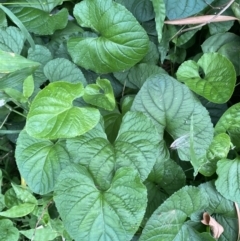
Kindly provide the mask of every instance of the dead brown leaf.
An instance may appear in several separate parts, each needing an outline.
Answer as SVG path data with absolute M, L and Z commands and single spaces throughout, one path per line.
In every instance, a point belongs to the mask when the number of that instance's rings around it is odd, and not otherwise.
M 214 238 L 219 238 L 223 232 L 224 230 L 224 228 L 213 218 L 206 212 L 204 212 L 203 215 L 203 219 L 200 221 L 204 224 L 209 226 L 210 227 Z
M 179 25 L 198 24 L 214 22 L 222 22 L 234 20 L 239 20 L 238 18 L 231 16 L 226 16 L 222 15 L 218 16 L 214 15 L 206 15 L 204 16 L 199 16 L 186 18 L 182 19 L 172 20 L 164 21 L 165 24 L 178 25 Z

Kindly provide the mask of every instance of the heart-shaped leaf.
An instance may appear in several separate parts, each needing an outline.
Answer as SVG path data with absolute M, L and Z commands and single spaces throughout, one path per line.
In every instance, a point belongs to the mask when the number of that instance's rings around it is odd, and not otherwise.
M 141 60 L 147 52 L 148 46 L 148 36 L 144 30 L 130 12 L 123 6 L 111 0 L 84 0 L 77 4 L 74 9 L 74 15 L 78 23 L 83 27 L 90 28 L 99 34 L 99 37 L 75 38 L 71 38 L 68 42 L 68 50 L 74 62 L 84 68 L 92 70 L 98 73 L 105 73 L 124 70 L 129 68 Z
M 159 154 L 159 136 L 154 125 L 151 120 L 141 113 L 135 112 L 128 112 L 124 117 L 117 137 L 113 145 L 108 141 L 102 125 L 98 125 L 92 130 L 81 136 L 67 140 L 67 147 L 73 162 L 86 166 L 90 170 L 94 177 L 95 181 L 101 188 L 105 189 L 109 188 L 114 170 L 120 167 L 133 167 L 138 171 L 142 180 L 146 179 L 156 161 Z
M 176 74 L 179 81 L 183 82 L 193 91 L 207 99 L 211 102 L 218 103 L 224 103 L 228 101 L 232 95 L 236 81 L 236 73 L 233 64 L 225 57 L 217 53 L 206 53 L 201 57 L 197 63 L 191 60 L 184 62 L 179 68 Z
M 75 84 L 64 82 L 58 81 L 50 84 L 45 88 L 37 94 L 31 105 L 27 118 L 26 129 L 29 135 L 37 138 L 41 138 L 54 139 L 72 137 L 80 135 L 88 131 L 94 127 L 98 122 L 100 117 L 99 110 L 92 108 L 82 108 L 76 107 L 72 105 L 73 100 L 83 95 L 83 86 L 81 83 Z
M 145 186 L 142 184 L 137 171 L 127 167 L 119 169 L 116 173 L 112 181 L 111 186 L 108 190 L 104 191 L 98 190 L 91 175 L 86 168 L 78 164 L 70 166 L 61 172 L 55 190 L 54 198 L 58 210 L 63 220 L 66 229 L 73 239 L 77 241 L 100 240 L 112 240 L 123 241 L 130 240 L 138 228 L 144 215 L 147 202 L 147 194 Z
M 193 148 L 197 159 L 204 157 L 213 137 L 213 127 L 209 115 L 207 111 L 188 88 L 171 77 L 165 74 L 157 74 L 149 77 L 135 98 L 132 106 L 132 110 L 143 112 L 156 123 L 159 132 L 162 136 L 159 140 L 163 140 L 164 131 L 167 131 L 175 140 L 177 139 L 179 144 L 177 148 L 179 156 L 182 160 L 191 160 L 192 156 L 190 152 L 190 130 L 192 127 L 194 133 L 193 140 Z M 165 141 L 160 141 L 160 149 L 166 149 Z M 165 159 L 165 152 L 162 151 L 163 155 Z
M 23 130 L 20 134 L 17 141 L 16 154 L 16 159 L 17 165 L 21 175 L 25 180 L 27 184 L 35 193 L 44 194 L 48 193 L 53 190 L 57 178 L 61 170 L 67 167 L 70 162 L 68 153 L 61 144 L 57 142 L 55 144 L 48 140 L 34 139 L 36 138 L 31 137 Z
M 114 94 L 110 81 L 106 79 L 102 79 L 98 78 L 96 81 L 96 84 L 90 84 L 86 86 L 84 93 L 83 98 L 85 102 L 102 108 L 110 111 L 114 110 L 116 104 Z

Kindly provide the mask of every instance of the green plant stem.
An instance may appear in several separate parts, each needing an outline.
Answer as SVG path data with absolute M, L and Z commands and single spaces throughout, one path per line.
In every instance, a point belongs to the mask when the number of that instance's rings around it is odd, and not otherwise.
M 17 111 L 10 106 L 6 104 L 5 105 L 10 111 L 14 112 L 19 115 L 24 116 L 22 117 L 26 118 L 26 116 L 20 112 Z

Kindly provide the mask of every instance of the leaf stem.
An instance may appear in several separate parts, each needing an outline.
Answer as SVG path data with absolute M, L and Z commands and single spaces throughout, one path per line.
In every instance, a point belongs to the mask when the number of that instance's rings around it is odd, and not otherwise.
M 4 105 L 11 111 L 14 112 L 19 115 L 24 117 L 25 119 L 26 117 L 26 116 L 20 112 L 17 111 L 13 108 L 7 104 Z

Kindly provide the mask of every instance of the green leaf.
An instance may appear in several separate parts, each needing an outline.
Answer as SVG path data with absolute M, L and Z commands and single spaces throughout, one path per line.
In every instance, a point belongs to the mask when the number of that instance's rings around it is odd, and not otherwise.
M 213 181 L 209 182 L 207 182 L 200 185 L 199 188 L 208 195 L 209 202 L 209 206 L 204 210 L 207 212 L 218 222 L 222 225 L 224 229 L 224 233 L 220 237 L 218 240 L 223 241 L 233 240 L 237 240 L 238 228 L 238 222 L 237 213 L 234 207 L 234 206 L 233 202 L 225 198 L 217 191 Z M 202 220 L 198 217 L 198 221 Z
M 71 159 L 74 163 L 78 163 L 87 167 L 88 167 L 89 171 L 93 174 L 95 181 L 98 186 L 104 190 L 108 189 L 112 180 L 115 161 L 113 148 L 108 141 L 106 135 L 104 131 L 103 123 L 101 123 L 96 126 L 90 131 L 81 136 L 67 140 L 67 148 L 70 155 Z
M 34 82 L 32 74 L 31 76 L 29 76 L 24 80 L 23 85 L 23 95 L 25 98 L 29 98 L 33 93 L 34 89 Z
M 55 30 L 66 28 L 68 17 L 68 13 L 67 9 L 63 8 L 55 14 L 51 13 L 54 7 L 63 2 L 62 0 L 56 1 L 48 0 L 44 2 L 39 1 L 35 4 L 30 4 L 33 2 L 29 0 L 21 0 L 21 5 L 15 4 L 17 5 L 12 5 L 11 10 L 24 25 L 30 33 L 32 32 L 38 35 L 49 35 L 53 34 Z
M 231 8 L 234 14 L 237 18 L 240 18 L 240 7 L 238 3 L 237 2 L 233 2 L 231 5 Z
M 156 45 L 151 41 L 149 41 L 149 46 L 148 51 L 146 55 L 144 57 L 140 62 L 142 63 L 146 63 L 154 65 L 158 64 L 159 58 L 159 53 Z
M 0 212 L 0 216 L 12 218 L 23 217 L 29 214 L 33 211 L 36 206 L 35 204 L 29 203 L 24 203 L 22 204 L 17 205 L 19 206 L 14 206 L 9 209 L 5 211 Z
M 220 133 L 222 134 L 219 134 L 214 137 L 212 142 L 207 152 L 206 157 L 201 160 L 199 164 L 199 172 L 205 176 L 210 176 L 214 174 L 217 168 L 217 162 L 221 159 L 222 159 L 226 158 L 230 149 L 231 143 L 230 137 L 226 134 L 224 133 Z
M 15 25 L 19 27 L 19 28 L 22 32 L 24 36 L 28 41 L 30 45 L 33 49 L 35 48 L 35 44 L 32 38 L 32 37 L 23 24 L 22 21 L 19 20 L 14 14 L 11 10 L 5 7 L 1 4 L 0 5 L 0 9 L 4 11 L 4 12 L 11 20 Z
M 184 231 L 187 227 L 186 223 L 184 226 L 184 223 L 191 214 L 197 211 L 203 211 L 207 207 L 209 202 L 207 196 L 198 188 L 190 186 L 186 186 L 175 193 L 170 197 L 156 210 L 148 221 L 142 232 L 142 234 L 139 241 L 159 241 L 159 237 L 164 237 L 165 241 L 176 240 L 182 241 L 190 239 L 190 235 L 183 235 Z
M 83 74 L 79 68 L 74 64 L 70 61 L 66 59 L 62 58 L 58 58 L 48 62 L 44 67 L 44 73 L 45 75 L 51 83 L 52 82 L 62 80 L 71 82 L 72 83 L 77 83 L 81 82 L 85 87 L 87 84 L 86 80 Z
M 44 2 L 40 1 L 32 2 L 32 0 L 22 0 L 21 3 L 22 5 L 24 2 L 24 6 L 27 7 L 31 7 L 45 11 L 50 13 L 55 7 L 62 4 L 64 0 L 44 0 Z M 19 3 L 15 1 L 12 0 L 8 1 L 17 4 L 13 6 L 19 6 Z
M 240 122 L 240 103 L 237 103 L 226 110 L 222 116 L 217 123 L 214 130 L 215 135 L 218 134 L 227 132 L 230 136 L 231 137 L 231 141 L 235 146 L 240 147 L 239 139 L 239 135 L 240 131 L 239 132 Z
M 240 184 L 240 180 L 239 176 L 240 170 L 240 160 L 238 157 L 233 160 L 225 159 L 220 160 L 217 164 L 217 171 L 218 177 L 215 183 L 217 189 L 225 198 L 230 200 L 234 202 L 239 202 L 240 198 L 240 192 L 239 188 Z
M 49 226 L 45 227 L 44 226 L 40 226 L 36 229 L 33 229 L 21 231 L 19 232 L 22 234 L 30 240 L 34 237 L 34 241 L 48 241 L 53 240 L 57 237 L 60 236 L 57 232 L 57 231 L 53 229 Z
M 3 51 L 0 50 L 0 89 L 11 88 L 15 87 L 35 71 L 40 64 L 36 62 L 27 59 L 17 54 Z
M 121 113 L 119 112 L 112 113 L 112 112 L 108 114 L 103 116 L 104 120 L 105 131 L 108 139 L 110 143 L 113 143 L 115 140 L 118 134 L 119 129 L 122 122 L 122 117 L 123 117 Z
M 76 107 L 72 105 L 73 100 L 83 95 L 83 86 L 81 83 L 75 84 L 64 82 L 59 81 L 50 84 L 38 93 L 31 105 L 27 118 L 26 129 L 29 135 L 38 138 L 56 139 L 61 138 L 68 138 L 76 136 L 81 135 L 93 128 L 98 122 L 100 117 L 99 110 L 92 108 L 82 108 Z
M 169 158 L 167 158 L 163 160 L 159 158 L 158 158 L 156 163 L 153 168 L 147 180 L 151 180 L 153 182 L 158 184 L 168 195 L 172 195 L 173 193 L 177 191 L 184 186 L 186 182 L 186 178 L 185 174 L 180 166 L 176 164 L 176 162 Z
M 182 45 L 186 44 L 187 44 L 187 43 L 196 33 L 196 32 L 200 30 L 202 28 L 196 28 L 198 29 L 193 29 L 193 30 L 182 33 L 179 37 L 176 37 L 171 41 L 177 45 L 175 46 L 182 46 L 183 48 L 187 48 L 186 47 Z M 176 30 L 177 32 L 177 27 Z
M 27 184 L 33 192 L 41 194 L 46 194 L 53 190 L 58 176 L 61 170 L 67 167 L 70 162 L 68 153 L 61 144 L 57 142 L 55 144 L 48 140 L 35 139 L 35 138 L 29 136 L 26 131 L 22 131 L 19 136 L 17 141 L 16 154 L 15 153 L 17 165 L 21 175 L 25 180 Z
M 230 32 L 225 32 L 227 33 L 219 33 L 211 36 L 205 40 L 201 46 L 202 49 L 204 53 L 211 52 L 216 52 L 223 46 L 228 43 L 240 41 L 240 37 L 239 36 L 235 34 Z
M 124 85 L 130 88 L 135 89 L 140 89 L 144 83 L 147 79 L 149 77 L 152 75 L 157 74 L 167 74 L 165 70 L 155 65 L 144 63 L 140 63 L 131 68 L 130 70 L 123 72 L 114 73 L 114 76 Z
M 13 183 L 11 184 L 13 188 L 8 190 L 5 194 L 5 202 L 7 207 L 10 208 L 17 205 L 25 203 L 28 203 L 36 205 L 38 204 L 37 200 L 32 194 L 28 188 L 14 184 Z
M 155 18 L 156 28 L 158 36 L 158 42 L 160 43 L 162 39 L 162 35 L 165 16 L 166 14 L 166 10 L 164 0 L 151 0 L 151 2 L 152 2 L 155 14 Z
M 52 55 L 48 48 L 47 48 L 44 46 L 40 45 L 36 45 L 34 49 L 30 48 L 29 50 L 28 48 L 28 59 L 35 61 L 41 64 L 38 68 L 33 74 L 35 87 L 38 87 L 42 85 L 47 79 L 48 78 L 44 75 L 43 70 L 44 66 L 50 61 L 52 60 Z
M 210 215 L 215 214 L 219 214 L 230 217 L 236 217 L 236 212 L 233 207 L 233 202 L 226 198 L 218 192 L 214 183 L 214 181 L 209 181 L 211 182 L 206 182 L 200 185 L 199 186 L 200 189 L 207 195 L 209 200 L 209 204 L 206 210 Z
M 10 98 L 18 102 L 23 103 L 27 102 L 27 100 L 22 93 L 15 89 L 9 88 L 5 88 L 4 91 Z
M 158 130 L 162 137 L 160 139 L 160 149 L 166 149 L 163 137 L 164 131 L 167 131 L 179 145 L 176 146 L 180 159 L 189 161 L 191 159 L 190 150 L 190 138 L 189 138 L 191 123 L 191 118 L 193 115 L 194 147 L 195 154 L 198 159 L 204 157 L 213 137 L 213 127 L 207 110 L 202 106 L 200 102 L 186 86 L 180 83 L 170 76 L 163 74 L 157 74 L 159 75 L 154 75 L 148 78 L 135 98 L 132 106 L 132 110 L 143 112 L 152 119 L 157 126 Z
M 214 126 L 215 126 L 218 121 L 223 114 L 227 109 L 228 107 L 227 103 L 222 104 L 218 104 L 210 102 L 206 99 L 200 96 L 198 96 L 198 97 L 202 104 L 208 111 L 211 118 L 211 120 Z
M 224 103 L 228 101 L 232 95 L 236 81 L 236 73 L 232 64 L 228 59 L 221 55 L 216 53 L 206 53 L 201 57 L 197 63 L 191 60 L 184 62 L 179 68 L 176 74 L 178 80 L 185 83 L 190 89 L 212 102 L 217 103 Z
M 122 115 L 125 115 L 129 110 L 130 112 L 131 107 L 135 97 L 134 95 L 126 95 L 121 99 L 121 103 L 120 101 Z
M 135 112 L 128 112 L 124 117 L 116 140 L 112 146 L 109 141 L 108 141 L 102 125 L 97 125 L 94 129 L 83 135 L 76 138 L 68 139 L 67 142 L 67 147 L 73 162 L 86 166 L 93 175 L 98 186 L 105 190 L 109 188 L 114 170 L 121 167 L 131 167 L 136 169 L 139 173 L 141 180 L 145 180 L 153 167 L 159 154 L 159 150 L 158 146 L 159 140 L 159 136 L 151 120 L 141 113 Z
M 229 130 L 229 131 L 234 132 L 232 131 L 237 131 L 238 134 L 238 130 L 240 121 L 240 103 L 238 103 L 234 105 L 227 109 L 219 120 L 216 126 L 215 127 L 215 134 L 224 133 Z
M 0 27 L 2 28 L 3 27 L 7 27 L 8 24 L 7 23 L 6 15 L 4 11 L 1 9 L 0 10 Z
M 4 241 L 18 241 L 19 239 L 19 232 L 17 228 L 15 227 L 14 226 L 11 220 L 7 219 L 1 219 L 0 222 L 0 226 L 1 240 Z
M 214 1 L 212 0 L 210 0 L 206 2 L 205 0 L 190 0 L 192 1 L 184 0 L 163 0 L 165 1 L 166 9 L 166 14 L 167 16 L 170 20 L 177 19 L 185 18 L 200 12 L 210 4 Z
M 0 29 L 0 49 L 7 52 L 13 52 L 19 54 L 21 53 L 25 39 L 24 40 L 24 36 L 22 33 L 18 28 L 14 27 L 9 27 L 5 29 Z
M 150 20 L 154 18 L 154 16 L 153 7 L 151 1 L 147 0 L 116 0 L 116 2 L 121 4 L 125 6 L 136 18 L 139 22 L 145 22 Z
M 239 60 L 240 54 L 240 49 L 239 44 L 240 46 L 240 41 L 232 41 L 232 42 L 224 44 L 218 51 L 219 54 L 221 54 L 230 60 L 232 63 L 234 65 L 237 76 L 239 76 L 240 74 Z
M 184 186 L 186 182 L 186 178 L 185 174 L 180 166 L 174 161 L 169 157 L 167 152 L 165 158 L 158 157 L 156 162 L 152 170 L 147 179 L 144 183 L 148 190 L 148 206 L 146 212 L 145 217 L 149 218 L 152 214 L 159 206 L 161 204 L 171 195 L 175 192 Z
M 223 33 L 228 31 L 229 30 L 230 30 L 234 23 L 234 21 L 227 21 L 223 22 L 213 22 L 208 24 L 210 34 L 213 35 L 219 33 Z M 227 15 L 226 11 L 225 14 Z
M 123 6 L 111 0 L 85 0 L 75 5 L 74 14 L 78 23 L 83 27 L 90 28 L 99 34 L 99 37 L 75 38 L 71 38 L 68 42 L 68 50 L 74 62 L 84 68 L 92 70 L 98 73 L 104 73 L 121 71 L 131 67 L 141 60 L 147 52 L 148 46 L 148 37 L 146 33 L 129 11 Z
M 106 79 L 102 79 L 98 78 L 96 81 L 96 84 L 91 84 L 87 85 L 84 91 L 84 93 L 83 98 L 85 102 L 90 104 L 110 111 L 114 110 L 116 103 L 115 104 L 115 99 L 112 87 L 110 81 Z
M 73 239 L 77 241 L 98 240 L 114 240 L 123 241 L 130 240 L 134 234 L 138 229 L 144 214 L 147 202 L 147 194 L 145 186 L 142 184 L 140 179 L 136 170 L 128 167 L 122 168 L 117 171 L 112 181 L 111 186 L 109 189 L 103 192 L 99 191 L 95 184 L 91 174 L 87 170 L 86 168 L 80 165 L 72 165 L 62 171 L 58 179 L 58 183 L 55 189 L 54 200 L 56 203 L 57 208 L 63 220 L 66 229 Z
M 114 144 L 115 149 L 116 161 L 116 167 L 120 167 L 124 166 L 129 167 L 129 166 L 135 168 L 139 173 L 142 180 L 146 179 L 148 175 L 156 161 L 159 155 L 159 141 L 160 137 L 157 132 L 156 128 L 153 123 L 151 119 L 147 117 L 143 114 L 138 112 L 128 112 L 123 118 L 121 126 L 118 135 Z

